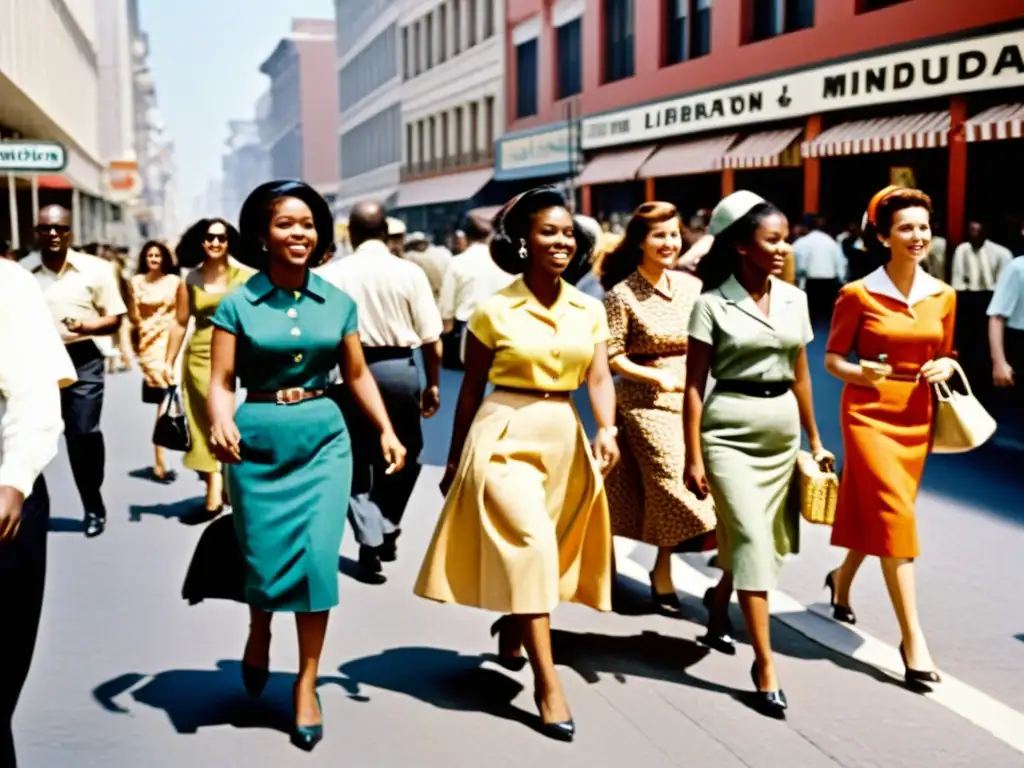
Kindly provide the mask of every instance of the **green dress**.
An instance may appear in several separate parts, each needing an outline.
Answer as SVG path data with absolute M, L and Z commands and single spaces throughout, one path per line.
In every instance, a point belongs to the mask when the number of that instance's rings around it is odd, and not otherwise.
M 736 590 L 769 591 L 775 587 L 784 557 L 799 550 L 799 518 L 787 501 L 802 432 L 796 398 L 791 390 L 773 399 L 713 390 L 704 405 L 701 432 L 705 469 L 718 516 L 717 535 L 721 568 L 732 573 Z M 735 277 L 730 277 L 720 288 L 701 294 L 694 306 L 689 325 L 689 338 L 711 346 L 711 374 L 715 379 L 760 382 L 794 381 L 796 356 L 813 338 L 805 292 L 778 279 L 771 278 L 769 314 L 765 316 Z
M 210 293 L 203 288 L 201 270 L 197 269 L 188 275 L 185 282 L 188 293 L 190 314 L 196 322 L 185 353 L 183 363 L 182 394 L 191 436 L 190 450 L 184 454 L 183 462 L 186 467 L 200 473 L 212 473 L 220 471 L 220 467 L 209 446 L 210 421 L 207 409 L 207 399 L 210 379 L 211 347 L 213 328 L 211 321 L 222 299 L 241 285 L 254 273 L 250 270 L 229 263 L 225 292 Z
M 241 436 L 241 463 L 231 466 L 227 476 L 236 532 L 247 566 L 245 600 L 256 609 L 279 612 L 314 612 L 328 610 L 338 603 L 338 558 L 352 481 L 352 455 L 348 430 L 338 405 L 326 396 L 288 405 L 265 402 L 244 402 L 237 411 L 236 424 Z M 310 272 L 304 289 L 292 292 L 275 287 L 265 273 L 258 273 L 221 302 L 212 323 L 236 336 L 236 373 L 243 388 L 257 393 L 297 387 L 320 389 L 327 388 L 331 371 L 337 364 L 343 338 L 358 331 L 356 303 L 346 294 Z

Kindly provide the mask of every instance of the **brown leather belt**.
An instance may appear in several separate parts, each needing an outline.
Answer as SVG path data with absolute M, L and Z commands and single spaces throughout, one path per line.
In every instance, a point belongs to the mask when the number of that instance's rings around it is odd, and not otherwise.
M 570 399 L 572 394 L 570 391 L 552 391 L 524 388 L 519 388 L 503 386 L 496 386 L 495 391 L 505 392 L 533 397 L 541 399 Z
M 292 405 L 323 396 L 327 393 L 325 389 L 306 389 L 302 386 L 274 391 L 260 392 L 246 392 L 246 401 L 257 402 L 269 402 L 281 405 Z

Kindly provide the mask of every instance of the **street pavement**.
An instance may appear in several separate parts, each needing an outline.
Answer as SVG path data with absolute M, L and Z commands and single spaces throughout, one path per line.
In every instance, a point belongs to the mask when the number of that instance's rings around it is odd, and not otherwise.
M 1024 709 L 1024 610 L 1020 596 L 1024 528 L 1020 502 L 1020 457 L 995 450 L 931 460 L 919 507 L 923 555 L 919 565 L 921 616 L 941 670 L 962 682 L 940 697 L 909 691 L 871 659 L 893 657 L 898 635 L 876 564 L 867 563 L 853 596 L 862 634 L 852 633 L 802 608 L 822 609 L 824 574 L 842 555 L 828 546 L 827 530 L 804 528 L 803 552 L 785 567 L 772 638 L 791 708 L 787 723 L 769 721 L 750 709 L 750 651 L 744 635 L 734 658 L 708 652 L 695 643 L 705 620 L 697 588 L 718 575 L 701 556 L 680 557 L 677 569 L 685 610 L 682 620 L 650 615 L 645 580 L 654 555 L 650 548 L 617 541 L 623 599 L 618 614 L 603 615 L 575 606 L 562 606 L 554 617 L 556 654 L 579 731 L 574 745 L 557 744 L 538 735 L 529 672 L 509 673 L 494 663 L 488 628 L 495 617 L 476 610 L 430 604 L 413 596 L 410 590 L 442 502 L 437 485 L 446 454 L 458 376 L 445 372 L 442 412 L 426 425 L 425 470 L 409 508 L 399 557 L 385 586 L 367 586 L 352 579 L 357 547 L 347 532 L 339 563 L 342 603 L 334 612 L 321 667 L 326 739 L 311 756 L 288 745 L 291 674 L 297 666 L 293 624 L 286 615 L 275 620 L 274 675 L 262 700 L 248 700 L 239 681 L 239 660 L 246 633 L 245 607 L 217 601 L 190 607 L 180 598 L 181 581 L 201 530 L 181 525 L 176 518 L 202 501 L 202 485 L 185 471 L 172 486 L 153 485 L 141 476 L 150 462 L 151 407 L 139 403 L 139 377 L 131 372 L 110 377 L 104 421 L 108 447 L 106 494 L 111 517 L 106 535 L 90 542 L 80 534 L 80 507 L 63 453 L 47 471 L 53 503 L 49 580 L 38 652 L 15 723 L 20 756 L 26 768 L 132 768 L 323 765 L 444 767 L 460 766 L 687 766 L 691 768 L 859 766 L 1024 766 L 1023 745 L 1011 737 Z M 812 351 L 818 413 L 828 446 L 839 449 L 837 386 L 823 374 L 818 345 Z

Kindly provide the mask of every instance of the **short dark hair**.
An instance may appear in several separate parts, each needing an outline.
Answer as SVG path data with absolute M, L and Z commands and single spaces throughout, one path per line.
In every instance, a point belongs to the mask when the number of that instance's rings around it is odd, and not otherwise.
M 932 201 L 929 195 L 918 189 L 900 188 L 888 194 L 878 202 L 874 216 L 874 222 L 877 232 L 884 236 L 888 234 L 892 227 L 894 215 L 901 210 L 914 207 L 924 208 L 928 213 L 930 218 L 933 210 Z
M 703 284 L 703 293 L 717 289 L 737 271 L 741 259 L 737 246 L 750 242 L 762 221 L 772 215 L 783 215 L 780 209 L 767 201 L 756 205 L 742 217 L 738 219 L 717 235 L 707 255 L 698 262 L 696 273 Z
M 240 236 L 238 230 L 226 220 L 218 217 L 212 218 L 202 218 L 189 227 L 182 235 L 175 249 L 175 254 L 179 267 L 192 269 L 201 265 L 206 259 L 206 253 L 203 246 L 209 228 L 214 224 L 220 224 L 224 226 L 227 234 L 228 242 L 228 255 L 237 256 L 240 250 Z
M 161 253 L 161 271 L 165 274 L 177 274 L 181 271 L 169 248 L 162 242 L 154 240 L 150 240 L 143 245 L 139 252 L 137 274 L 145 274 L 149 271 L 146 265 L 146 255 L 151 249 L 155 248 Z
M 314 268 L 321 263 L 334 241 L 334 222 L 329 203 L 311 186 L 299 180 L 278 180 L 261 184 L 252 191 L 244 202 L 239 215 L 240 233 L 240 247 L 233 255 L 242 263 L 261 272 L 269 267 L 269 254 L 265 248 L 263 238 L 267 235 L 274 211 L 280 200 L 290 198 L 301 200 L 309 207 L 317 234 L 317 244 L 306 263 L 307 268 Z
M 542 211 L 558 207 L 567 208 L 567 202 L 564 196 L 553 187 L 539 187 L 522 194 L 510 201 L 495 217 L 495 233 L 490 243 L 490 251 L 493 261 L 504 271 L 513 275 L 523 274 L 527 262 L 520 255 L 521 242 L 528 239 L 534 216 Z

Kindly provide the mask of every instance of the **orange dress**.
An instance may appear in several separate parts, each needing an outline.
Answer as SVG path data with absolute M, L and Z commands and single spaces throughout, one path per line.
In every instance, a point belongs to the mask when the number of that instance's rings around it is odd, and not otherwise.
M 843 286 L 835 307 L 827 351 L 847 357 L 852 351 L 860 360 L 877 360 L 883 353 L 894 370 L 893 377 L 873 387 L 846 384 L 841 399 L 841 425 L 845 458 L 837 510 L 831 540 L 833 545 L 879 557 L 916 558 L 919 554 L 915 509 L 920 482 L 931 441 L 933 401 L 932 389 L 923 378 L 915 379 L 923 363 L 952 354 L 957 296 L 951 287 L 919 270 L 909 298 L 902 296 L 882 267 L 862 279 Z

